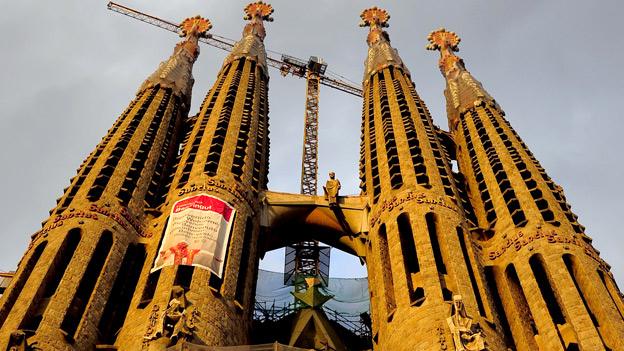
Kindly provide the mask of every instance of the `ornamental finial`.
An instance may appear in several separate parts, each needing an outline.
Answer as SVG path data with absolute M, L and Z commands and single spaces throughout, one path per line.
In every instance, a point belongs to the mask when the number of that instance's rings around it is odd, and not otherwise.
M 377 27 L 388 27 L 388 21 L 390 18 L 390 16 L 386 10 L 376 7 L 373 7 L 363 10 L 360 16 L 362 20 L 359 24 L 360 27 L 365 27 L 367 26 L 372 28 Z
M 440 51 L 439 67 L 443 74 L 446 76 L 457 69 L 463 69 L 463 63 L 460 57 L 457 56 L 453 53 L 459 51 L 458 45 L 461 40 L 455 32 L 449 32 L 444 28 L 440 28 L 430 33 L 427 38 L 429 43 L 426 47 L 427 50 L 436 50 Z
M 436 50 L 443 51 L 444 49 L 448 49 L 454 52 L 459 51 L 458 46 L 461 40 L 458 35 L 454 32 L 450 32 L 443 28 L 439 28 L 429 34 L 427 38 L 429 43 L 426 47 L 427 50 Z
M 204 35 L 213 27 L 210 21 L 198 15 L 197 16 L 188 18 L 183 21 L 179 26 L 181 31 L 180 36 L 185 37 L 196 35 L 199 37 Z
M 272 22 L 273 18 L 269 16 L 274 12 L 273 7 L 269 4 L 262 1 L 256 1 L 258 2 L 251 3 L 246 6 L 244 10 L 245 14 L 244 19 L 247 20 L 251 20 L 258 17 L 265 21 Z

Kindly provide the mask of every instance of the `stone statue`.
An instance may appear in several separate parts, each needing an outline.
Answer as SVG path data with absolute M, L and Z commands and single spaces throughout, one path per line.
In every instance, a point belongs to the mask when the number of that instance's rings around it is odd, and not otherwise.
M 36 342 L 32 343 L 33 344 L 28 344 L 27 338 L 28 336 L 24 330 L 18 330 L 11 333 L 10 336 L 7 351 L 29 351 L 40 350 L 40 348 L 36 347 Z
M 330 207 L 337 205 L 337 199 L 339 191 L 341 187 L 340 181 L 335 178 L 335 172 L 329 172 L 329 178 L 326 183 L 326 184 L 323 188 Z
M 174 286 L 172 290 L 172 296 L 166 309 L 156 318 L 150 323 L 150 327 L 144 338 L 147 340 L 153 340 L 164 336 L 170 338 L 170 344 L 175 344 L 180 340 L 191 340 L 195 329 L 197 320 L 199 316 L 199 311 L 192 307 L 186 297 L 184 289 L 179 286 Z M 158 309 L 154 308 L 154 312 L 158 313 Z
M 453 304 L 451 310 L 451 316 L 446 319 L 451 332 L 455 346 L 455 351 L 473 351 L 486 350 L 485 343 L 482 333 L 478 325 L 472 323 L 472 319 L 467 314 L 462 300 L 461 295 L 453 295 Z

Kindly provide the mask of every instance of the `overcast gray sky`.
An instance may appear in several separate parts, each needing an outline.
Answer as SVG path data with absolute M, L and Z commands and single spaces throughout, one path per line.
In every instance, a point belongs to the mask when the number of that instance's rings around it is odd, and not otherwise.
M 621 155 L 623 122 L 620 115 L 623 89 L 624 31 L 621 21 L 624 6 L 621 0 L 587 1 L 440 0 L 402 1 L 273 0 L 275 22 L 267 24 L 266 48 L 305 59 L 314 54 L 327 60 L 329 69 L 360 83 L 366 51 L 366 29 L 357 27 L 361 10 L 374 4 L 387 9 L 391 15 L 389 32 L 393 43 L 408 66 L 418 90 L 441 127 L 447 128 L 443 94 L 444 82 L 437 68 L 437 54 L 423 50 L 428 32 L 442 26 L 461 35 L 460 53 L 468 68 L 504 108 L 510 121 L 555 181 L 562 185 L 571 205 L 620 282 L 624 285 L 624 238 L 618 218 L 624 214 L 624 189 L 619 186 L 624 174 Z M 30 239 L 78 167 L 130 101 L 142 81 L 170 54 L 178 38 L 173 34 L 106 10 L 106 2 L 77 0 L 53 1 L 5 1 L 0 16 L 0 66 L 5 70 L 0 85 L 0 168 L 0 220 L 3 224 L 0 270 L 14 269 Z M 271 151 L 269 185 L 272 190 L 298 192 L 299 183 L 305 80 L 289 77 L 283 78 L 273 69 L 269 90 Z M 320 180 L 324 182 L 327 171 L 335 170 L 343 185 L 342 194 L 358 194 L 357 170 L 361 100 L 325 87 L 320 98 Z M 126 0 L 121 3 L 175 22 L 198 13 L 212 20 L 213 33 L 237 40 L 243 27 L 242 10 L 247 1 L 231 0 Z M 226 53 L 205 45 L 194 69 L 193 115 L 212 84 Z M 365 276 L 355 258 L 334 253 L 333 276 Z M 273 253 L 263 263 L 264 268 L 281 269 L 284 253 Z

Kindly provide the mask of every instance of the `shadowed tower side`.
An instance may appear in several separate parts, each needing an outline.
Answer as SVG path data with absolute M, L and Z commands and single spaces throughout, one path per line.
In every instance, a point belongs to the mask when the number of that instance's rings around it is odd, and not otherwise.
M 188 265 L 176 264 L 151 272 L 149 264 L 144 267 L 132 305 L 131 317 L 127 318 L 116 344 L 122 349 L 134 350 L 143 347 L 150 350 L 161 350 L 182 341 L 214 346 L 247 345 L 252 313 L 258 262 L 259 210 L 259 192 L 266 189 L 267 181 L 269 145 L 268 132 L 268 67 L 263 41 L 265 37 L 264 21 L 271 21 L 272 7 L 264 2 L 255 2 L 244 8 L 249 23 L 244 28 L 242 37 L 235 45 L 223 65 L 212 88 L 207 94 L 197 115 L 189 119 L 189 126 L 180 150 L 178 168 L 171 175 L 170 191 L 158 217 L 150 223 L 150 229 L 157 233 L 148 244 L 148 262 L 152 263 L 161 254 L 159 250 L 174 203 L 199 194 L 215 197 L 233 206 L 235 213 L 222 275 Z M 192 321 L 193 327 L 190 335 L 175 337 L 175 331 L 160 331 L 167 308 L 180 301 L 186 301 L 186 306 L 180 307 Z
M 428 49 L 441 51 L 439 66 L 446 80 L 445 94 L 450 129 L 457 146 L 457 156 L 461 172 L 466 176 L 469 196 L 482 230 L 477 242 L 482 247 L 487 277 L 509 323 L 515 345 L 518 350 L 533 350 L 537 349 L 560 350 L 582 349 L 593 350 L 623 350 L 624 323 L 622 299 L 607 265 L 599 256 L 567 203 L 561 187 L 555 184 L 505 118 L 504 112 L 478 81 L 466 70 L 462 59 L 454 54 L 460 41 L 455 33 L 441 29 L 430 33 Z
M 371 27 L 366 41 L 369 46 L 363 81 L 364 94 L 360 167 L 361 186 L 371 205 L 369 244 L 367 256 L 373 325 L 373 341 L 376 349 L 393 350 L 431 350 L 453 346 L 455 335 L 449 323 L 453 300 L 486 330 L 487 344 L 494 349 L 504 349 L 502 338 L 486 321 L 495 324 L 480 269 L 468 236 L 468 226 L 450 165 L 447 152 L 440 140 L 438 132 L 425 105 L 416 92 L 408 71 L 383 28 L 388 26 L 389 14 L 384 10 L 375 7 L 363 11 L 361 26 Z
M 21 261 L 16 275 L 0 302 L 0 347 L 5 348 L 11 332 L 22 331 L 28 338 L 27 344 L 36 343 L 41 350 L 81 350 L 93 348 L 94 344 L 111 336 L 109 325 L 120 326 L 127 309 L 130 295 L 118 288 L 120 280 L 128 282 L 127 289 L 132 289 L 145 258 L 144 237 L 148 235 L 145 226 L 146 210 L 160 205 L 160 196 L 167 191 L 160 183 L 175 159 L 178 143 L 176 139 L 182 119 L 187 115 L 193 82 L 191 71 L 198 54 L 197 39 L 211 27 L 208 21 L 193 17 L 182 24 L 184 40 L 177 45 L 172 55 L 141 86 L 135 98 L 96 148 L 83 163 L 41 230 L 35 234 L 28 250 Z M 115 304 L 115 314 L 111 314 L 111 304 Z

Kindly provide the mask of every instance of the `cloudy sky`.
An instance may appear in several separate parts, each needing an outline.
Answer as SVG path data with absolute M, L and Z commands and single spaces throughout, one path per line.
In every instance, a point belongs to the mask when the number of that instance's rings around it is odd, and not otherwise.
M 581 1 L 446 0 L 400 1 L 273 0 L 275 22 L 267 25 L 266 45 L 268 49 L 306 59 L 314 54 L 328 61 L 328 69 L 360 83 L 366 51 L 366 30 L 357 26 L 361 9 L 374 5 L 386 8 L 391 15 L 389 32 L 393 43 L 408 66 L 421 97 L 425 100 L 439 125 L 446 129 L 442 77 L 437 68 L 437 54 L 423 50 L 428 32 L 442 26 L 462 36 L 461 53 L 468 68 L 505 109 L 508 118 L 555 181 L 562 185 L 571 204 L 621 284 L 624 280 L 624 237 L 618 218 L 624 214 L 624 189 L 618 186 L 624 177 L 621 152 L 624 121 L 620 115 L 623 92 L 624 71 L 619 67 L 624 58 L 624 30 L 620 22 L 624 6 L 621 0 Z M 178 38 L 173 34 L 106 10 L 106 1 L 82 0 L 48 1 L 19 0 L 5 3 L 0 14 L 0 65 L 5 70 L 0 85 L 0 168 L 0 221 L 4 223 L 0 251 L 0 271 L 14 269 L 30 239 L 78 167 L 130 101 L 142 81 L 170 53 Z M 290 77 L 284 78 L 272 70 L 269 95 L 271 144 L 270 189 L 297 192 L 299 183 L 305 80 Z M 343 185 L 342 194 L 357 194 L 357 169 L 361 100 L 325 87 L 320 98 L 320 180 L 324 182 L 327 171 L 335 170 Z M 243 26 L 242 10 L 246 2 L 237 0 L 124 0 L 123 4 L 175 22 L 198 13 L 214 22 L 213 33 L 238 40 Z M 226 54 L 219 49 L 204 46 L 194 71 L 196 81 L 191 114 L 196 112 Z M 355 258 L 335 253 L 332 276 L 364 276 Z M 284 258 L 280 252 L 268 255 L 262 267 L 280 270 Z

